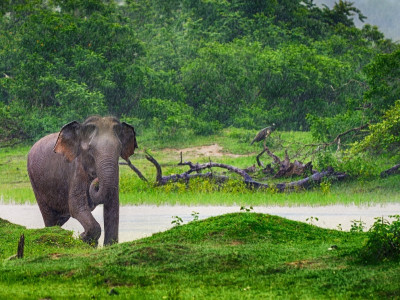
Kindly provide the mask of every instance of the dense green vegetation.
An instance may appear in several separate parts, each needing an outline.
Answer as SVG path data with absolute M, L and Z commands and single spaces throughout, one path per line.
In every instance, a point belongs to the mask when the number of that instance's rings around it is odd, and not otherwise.
M 312 0 L 281 1 L 186 1 L 132 0 L 117 4 L 113 1 L 37 0 L 13 2 L 2 1 L 0 25 L 0 138 L 2 144 L 34 139 L 57 130 L 65 123 L 75 119 L 82 120 L 89 114 L 113 114 L 133 123 L 141 130 L 151 130 L 155 138 L 169 140 L 197 134 L 207 135 L 229 126 L 256 129 L 275 122 L 281 130 L 312 130 L 316 138 L 327 140 L 346 130 L 370 122 L 379 123 L 385 110 L 390 109 L 397 99 L 398 81 L 398 46 L 389 40 L 375 27 L 367 26 L 358 30 L 354 25 L 354 18 L 364 19 L 363 13 L 347 1 L 339 1 L 333 8 L 317 7 Z
M 319 298 L 389 298 L 399 294 L 399 265 L 398 261 L 366 263 L 360 254 L 368 241 L 368 234 L 360 232 L 345 232 L 322 229 L 312 225 L 287 220 L 274 216 L 251 213 L 236 213 L 189 223 L 138 241 L 116 245 L 102 249 L 91 249 L 81 242 L 71 239 L 71 233 L 58 228 L 32 230 L 0 220 L 0 235 L 7 238 L 0 245 L 0 296 L 6 298 L 39 298 L 43 299 L 82 298 L 105 298 L 115 294 L 125 298 L 164 299 L 182 299 L 203 298 L 212 299 Z M 24 259 L 7 261 L 6 258 L 15 253 L 16 243 L 23 232 L 26 238 L 25 255 Z

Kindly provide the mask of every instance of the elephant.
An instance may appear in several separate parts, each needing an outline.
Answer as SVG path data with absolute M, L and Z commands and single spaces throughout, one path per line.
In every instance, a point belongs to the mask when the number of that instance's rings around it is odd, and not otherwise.
M 82 240 L 97 247 L 102 228 L 90 212 L 99 204 L 104 204 L 104 245 L 109 245 L 118 242 L 119 213 L 119 165 L 118 161 L 120 156 L 126 160 L 138 149 L 134 127 L 113 117 L 90 116 L 82 123 L 74 121 L 63 126 L 60 132 L 47 135 L 34 144 L 28 154 L 27 168 L 33 190 L 46 227 L 53 226 L 62 226 L 71 216 L 79 221 L 85 230 L 80 236 Z

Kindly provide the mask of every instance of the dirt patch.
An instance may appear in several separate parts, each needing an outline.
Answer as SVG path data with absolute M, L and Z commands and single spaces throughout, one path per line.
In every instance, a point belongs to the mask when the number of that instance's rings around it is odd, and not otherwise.
M 326 267 L 326 266 L 322 261 L 310 260 L 301 260 L 297 261 L 291 262 L 286 263 L 286 265 L 298 268 L 305 268 L 316 269 L 320 269 Z
M 240 241 L 235 240 L 230 243 L 231 246 L 235 246 L 244 244 L 244 243 Z
M 211 145 L 203 146 L 186 148 L 182 149 L 177 149 L 167 148 L 163 150 L 167 152 L 172 152 L 178 154 L 178 156 L 181 151 L 184 156 L 197 157 L 219 157 L 223 156 L 236 157 L 240 157 L 244 155 L 240 155 L 224 152 L 223 151 L 223 147 L 217 144 L 213 144 Z
M 50 254 L 49 255 L 50 259 L 55 260 L 56 260 L 60 259 L 63 255 L 64 254 L 56 253 L 52 253 Z

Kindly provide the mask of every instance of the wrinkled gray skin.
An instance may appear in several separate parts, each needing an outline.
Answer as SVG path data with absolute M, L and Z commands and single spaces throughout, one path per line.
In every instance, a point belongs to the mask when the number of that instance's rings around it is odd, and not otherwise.
M 118 160 L 120 156 L 125 159 L 129 158 L 137 147 L 134 128 L 126 123 L 120 123 L 118 119 L 110 117 L 91 116 L 84 123 L 72 122 L 64 126 L 59 133 L 51 134 L 42 138 L 33 146 L 28 155 L 28 171 L 32 186 L 46 227 L 58 225 L 62 226 L 71 216 L 76 219 L 82 224 L 84 231 L 81 235 L 82 240 L 96 246 L 101 233 L 101 228 L 99 224 L 94 218 L 91 212 L 97 205 L 104 204 L 104 227 L 105 233 L 104 244 L 106 245 L 118 242 L 119 208 L 119 171 Z

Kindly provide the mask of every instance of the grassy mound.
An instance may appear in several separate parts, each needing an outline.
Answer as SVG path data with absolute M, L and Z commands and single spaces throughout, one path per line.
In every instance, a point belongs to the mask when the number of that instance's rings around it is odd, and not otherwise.
M 280 217 L 266 214 L 246 213 L 232 213 L 203 220 L 190 223 L 184 226 L 177 226 L 168 231 L 154 235 L 151 240 L 156 241 L 160 241 L 194 243 L 204 242 L 231 243 L 236 241 L 242 243 L 266 242 L 267 243 L 287 243 L 296 242 L 300 240 L 324 240 L 328 236 L 340 236 L 340 232 L 321 228 L 300 222 L 290 220 Z
M 399 291 L 400 265 L 393 263 L 382 266 L 363 266 L 357 263 L 355 254 L 365 241 L 366 234 L 334 231 L 269 215 L 252 213 L 234 213 L 189 223 L 138 241 L 119 244 L 101 249 L 93 249 L 72 238 L 70 232 L 57 228 L 32 230 L 0 220 L 1 258 L 15 253 L 17 241 L 21 232 L 25 233 L 27 241 L 25 258 L 21 260 L 4 261 L 0 265 L 0 298 L 101 298 L 118 295 L 124 298 L 165 299 L 190 299 L 194 298 L 221 299 L 250 298 L 254 299 L 277 298 L 359 298 L 389 296 Z M 6 239 L 13 242 L 4 243 L 5 232 L 9 234 Z M 337 245 L 337 250 L 329 250 L 332 244 Z

